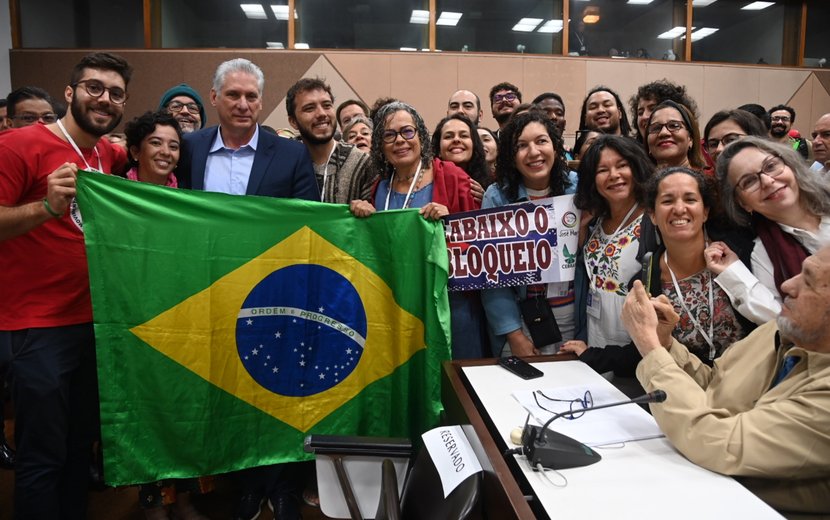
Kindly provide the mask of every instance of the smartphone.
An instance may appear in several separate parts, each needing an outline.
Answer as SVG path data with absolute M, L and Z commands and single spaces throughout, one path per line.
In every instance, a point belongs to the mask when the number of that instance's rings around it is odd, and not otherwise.
M 498 363 L 503 367 L 523 379 L 527 380 L 542 377 L 544 372 L 534 367 L 525 361 L 515 356 L 511 356 L 509 357 L 503 357 L 498 359 Z
M 651 295 L 652 262 L 653 254 L 652 252 L 648 252 L 643 255 L 642 261 L 642 265 L 641 280 L 644 286 L 646 291 L 649 296 Z

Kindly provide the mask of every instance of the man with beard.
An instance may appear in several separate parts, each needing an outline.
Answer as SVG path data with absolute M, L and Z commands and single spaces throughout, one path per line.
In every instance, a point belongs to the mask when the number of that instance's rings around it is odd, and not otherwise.
M 476 126 L 480 126 L 480 121 L 483 113 L 478 95 L 468 90 L 458 90 L 452 94 L 448 101 L 447 112 L 447 117 L 458 112 L 468 117 Z
M 501 131 L 507 124 L 511 115 L 517 106 L 521 104 L 522 100 L 522 95 L 517 86 L 507 82 L 503 82 L 492 87 L 490 91 L 490 97 L 492 114 L 500 127 L 496 132 L 498 136 Z
M 133 70 L 123 58 L 105 52 L 86 55 L 74 68 L 64 96 L 71 109 L 61 120 L 49 125 L 33 125 L 0 135 L 0 285 L 4 294 L 0 306 L 0 360 L 9 360 L 9 378 L 15 403 L 17 451 L 14 505 L 16 519 L 85 519 L 91 447 L 98 430 L 97 375 L 87 263 L 81 225 L 74 202 L 77 169 L 111 172 L 122 169 L 127 159 L 125 150 L 100 138 L 119 125 L 127 98 L 126 88 Z
M 631 128 L 622 102 L 618 94 L 609 88 L 602 86 L 598 86 L 590 90 L 583 103 L 579 128 L 598 130 L 610 135 L 630 136 Z
M 320 79 L 303 78 L 289 88 L 286 98 L 286 104 L 289 122 L 294 129 L 298 130 L 310 154 L 322 202 L 349 204 L 352 200 L 370 200 L 372 190 L 376 177 L 369 165 L 369 154 L 363 153 L 352 145 L 334 140 L 336 125 L 333 95 L 330 86 Z
M 826 245 L 803 261 L 801 273 L 781 284 L 781 290 L 786 296 L 779 316 L 728 348 L 712 367 L 705 365 L 670 335 L 679 318 L 666 297 L 650 299 L 638 280 L 629 294 L 622 310 L 622 320 L 643 358 L 637 369 L 637 377 L 647 391 L 664 390 L 668 396 L 666 402 L 650 407 L 655 419 L 672 444 L 688 459 L 710 470 L 739 478 L 740 482 L 773 507 L 785 513 L 827 513 L 830 509 L 830 328 L 830 246 Z
M 802 154 L 805 159 L 808 157 L 809 151 L 807 141 L 803 138 L 795 131 L 794 136 L 792 130 L 795 119 L 795 110 L 791 107 L 784 105 L 778 105 L 769 109 L 768 113 L 770 121 L 769 135 L 771 140 L 777 141 L 790 147 Z
M 173 87 L 165 92 L 162 97 L 159 104 L 159 110 L 164 110 L 171 114 L 178 122 L 183 134 L 190 133 L 202 129 L 207 120 L 202 100 L 198 93 L 188 85 L 183 83 Z

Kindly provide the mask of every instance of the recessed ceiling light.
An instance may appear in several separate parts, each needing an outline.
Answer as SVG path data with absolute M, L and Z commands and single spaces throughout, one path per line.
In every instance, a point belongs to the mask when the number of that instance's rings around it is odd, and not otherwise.
M 285 48 L 283 43 L 281 42 L 274 42 L 266 41 L 266 48 L 271 49 L 283 49 Z
M 294 47 L 295 49 L 299 49 L 306 50 L 310 48 L 308 43 L 295 43 Z
M 668 31 L 665 32 L 657 36 L 658 39 L 672 39 L 676 38 L 680 36 L 686 32 L 686 27 L 681 26 L 677 26 Z
M 715 3 L 716 0 L 693 0 L 693 7 L 705 7 Z
M 627 4 L 641 5 L 645 5 L 649 4 L 654 0 L 628 0 Z
M 773 5 L 774 5 L 774 2 L 755 1 L 741 8 L 743 10 L 759 10 L 764 9 Z
M 563 20 L 549 20 L 539 27 L 535 32 L 542 33 L 557 33 L 563 30 Z
M 440 15 L 437 21 L 436 20 L 436 25 L 452 26 L 456 26 L 462 16 L 463 13 L 443 11 Z
M 267 16 L 263 7 L 261 4 L 239 4 L 248 19 L 267 19 Z
M 410 23 L 415 24 L 429 24 L 429 11 L 425 10 L 413 10 L 410 19 Z
M 513 26 L 512 30 L 520 32 L 531 32 L 535 30 L 543 20 L 539 18 L 522 18 L 517 24 Z
M 288 11 L 288 5 L 269 5 L 274 15 L 277 20 L 289 20 Z M 296 8 L 294 14 L 294 19 L 298 19 Z
M 692 33 L 691 37 L 691 41 L 694 42 L 713 34 L 720 29 L 716 28 L 702 27 Z
M 401 47 L 400 49 L 401 51 L 410 52 L 414 52 L 418 50 L 417 48 L 407 47 Z

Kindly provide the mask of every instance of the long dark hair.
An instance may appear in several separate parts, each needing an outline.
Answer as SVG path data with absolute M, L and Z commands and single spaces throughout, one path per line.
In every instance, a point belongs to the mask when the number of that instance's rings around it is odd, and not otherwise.
M 469 162 L 462 169 L 472 178 L 484 187 L 490 184 L 491 182 L 482 141 L 478 133 L 476 125 L 465 115 L 460 113 L 456 113 L 446 117 L 440 121 L 433 132 L 431 142 L 432 148 L 436 156 L 440 158 L 441 142 L 442 134 L 444 125 L 451 120 L 458 120 L 464 123 L 468 128 L 471 138 L 473 144 L 472 155 Z
M 508 199 L 514 202 L 518 197 L 518 191 L 519 185 L 523 184 L 523 178 L 516 166 L 515 160 L 518 149 L 518 139 L 525 127 L 531 123 L 538 123 L 543 125 L 554 146 L 555 156 L 555 161 L 550 173 L 549 184 L 552 196 L 562 195 L 570 185 L 567 164 L 562 158 L 564 154 L 564 148 L 563 141 L 555 125 L 544 112 L 532 110 L 511 118 L 506 127 L 501 132 L 498 148 L 497 167 L 498 181 Z
M 574 201 L 577 208 L 590 211 L 594 216 L 605 217 L 610 217 L 610 208 L 607 201 L 599 194 L 596 184 L 596 175 L 602 152 L 606 149 L 614 150 L 627 161 L 632 172 L 632 190 L 637 203 L 643 204 L 645 200 L 645 187 L 652 175 L 654 166 L 638 141 L 631 138 L 612 135 L 600 135 L 587 150 L 585 156 L 581 159 L 578 171 L 579 177 L 576 195 Z
M 631 134 L 631 127 L 626 112 L 625 107 L 618 94 L 614 91 L 607 87 L 599 85 L 601 86 L 594 87 L 585 97 L 582 105 L 579 128 L 586 128 L 586 111 L 589 98 L 595 93 L 602 91 L 607 92 L 612 95 L 615 100 L 618 110 L 620 113 L 620 127 L 621 135 L 628 136 Z

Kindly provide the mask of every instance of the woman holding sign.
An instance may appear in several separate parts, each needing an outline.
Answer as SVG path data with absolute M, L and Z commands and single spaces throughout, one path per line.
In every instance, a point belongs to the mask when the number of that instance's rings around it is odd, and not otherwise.
M 542 112 L 530 111 L 513 117 L 501 134 L 497 161 L 498 181 L 486 190 L 482 204 L 483 209 L 573 193 L 577 179 L 560 158 L 564 157 L 563 142 L 554 123 Z M 571 339 L 573 335 L 573 312 L 574 294 L 572 282 L 555 283 L 483 290 L 482 297 L 491 331 L 495 336 L 494 353 L 497 357 L 507 348 L 512 355 L 525 356 L 554 352 L 561 339 Z M 544 311 L 552 315 L 561 335 L 560 340 L 549 344 L 535 344 L 531 337 L 533 332 L 524 325 L 529 313 Z

